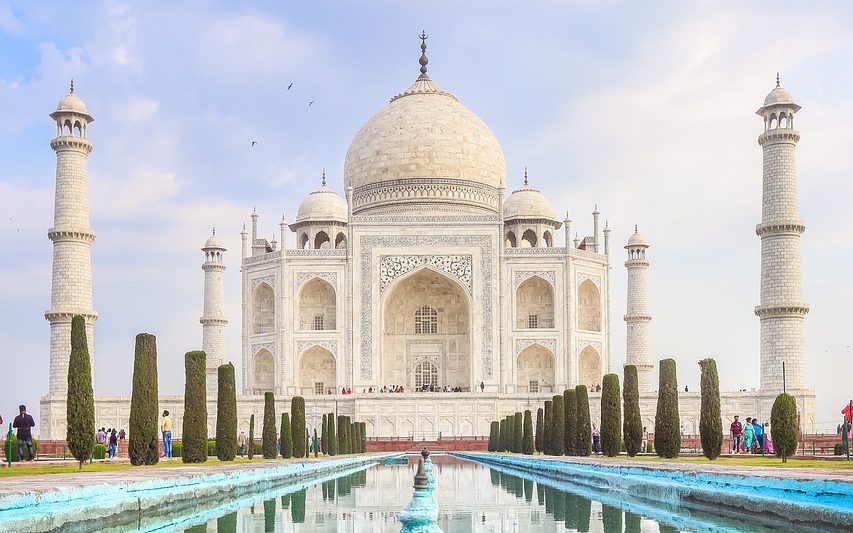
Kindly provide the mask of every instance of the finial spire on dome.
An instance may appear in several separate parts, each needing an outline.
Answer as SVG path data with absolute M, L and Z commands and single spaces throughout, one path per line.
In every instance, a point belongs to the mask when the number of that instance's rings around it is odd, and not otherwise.
M 635 234 L 639 233 L 638 232 L 638 225 L 635 224 Z
M 422 42 L 420 47 L 422 51 L 419 61 L 421 75 L 420 73 L 419 79 L 428 79 L 427 70 L 428 59 L 425 53 L 427 47 L 426 46 L 425 42 L 428 36 L 423 29 L 420 38 Z
M 325 168 L 323 168 L 322 173 L 322 186 L 325 187 L 326 185 L 326 179 Z
M 524 170 L 524 186 L 528 186 L 528 174 L 527 167 L 525 167 Z
M 215 236 L 215 226 L 213 226 L 212 231 L 212 235 Z
M 70 94 L 73 94 L 74 92 L 74 82 L 73 78 L 71 78 L 70 85 Z
M 779 72 L 777 72 L 776 79 L 776 86 L 777 88 L 781 86 L 780 83 L 780 76 Z

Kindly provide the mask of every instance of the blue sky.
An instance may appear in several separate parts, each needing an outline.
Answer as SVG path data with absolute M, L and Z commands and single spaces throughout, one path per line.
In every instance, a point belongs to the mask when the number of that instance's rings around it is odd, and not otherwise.
M 758 387 L 758 320 L 751 311 L 758 302 L 759 242 L 753 227 L 760 221 L 761 151 L 756 141 L 762 122 L 754 113 L 774 84 L 776 70 L 800 106 L 798 161 L 801 216 L 808 226 L 802 242 L 805 299 L 813 308 L 806 321 L 809 382 L 818 393 L 818 423 L 834 429 L 842 403 L 852 396 L 849 374 L 836 370 L 853 362 L 849 314 L 853 242 L 848 205 L 853 195 L 848 131 L 853 119 L 853 44 L 851 7 L 846 3 L 743 2 L 371 2 L 0 2 L 0 229 L 0 363 L 3 369 L 0 412 L 8 417 L 20 401 L 34 406 L 47 388 L 49 326 L 42 316 L 49 301 L 54 159 L 48 143 L 55 130 L 48 116 L 74 77 L 77 91 L 97 120 L 88 131 L 95 148 L 90 158 L 91 224 L 97 235 L 93 253 L 96 311 L 96 392 L 125 394 L 130 388 L 134 334 L 144 331 L 158 335 L 161 391 L 177 393 L 183 389 L 183 353 L 201 345 L 202 246 L 214 224 L 230 250 L 226 283 L 229 357 L 240 366 L 239 230 L 257 205 L 263 235 L 273 235 L 282 213 L 294 214 L 300 200 L 318 185 L 322 167 L 339 193 L 344 154 L 358 127 L 418 75 L 419 30 L 429 33 L 430 75 L 488 123 L 504 146 L 510 189 L 519 185 L 526 165 L 533 185 L 545 191 L 559 214 L 568 209 L 579 233 L 589 234 L 594 202 L 611 225 L 614 244 L 611 301 L 613 367 L 619 369 L 624 359 L 625 275 L 621 248 L 636 223 L 651 243 L 649 283 L 654 358 L 673 357 L 679 362 L 679 383 L 698 388 L 698 360 L 710 354 L 718 360 L 723 389 Z

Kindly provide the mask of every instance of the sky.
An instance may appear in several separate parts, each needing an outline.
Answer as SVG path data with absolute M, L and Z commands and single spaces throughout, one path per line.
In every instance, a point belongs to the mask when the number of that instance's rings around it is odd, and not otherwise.
M 418 76 L 419 31 L 428 32 L 429 75 L 491 126 L 505 151 L 509 191 L 519 187 L 527 166 L 531 184 L 546 193 L 558 214 L 568 210 L 580 235 L 590 234 L 595 203 L 612 229 L 611 368 L 621 370 L 625 352 L 625 244 L 636 223 L 650 243 L 649 294 L 653 359 L 675 358 L 680 386 L 698 389 L 700 358 L 715 357 L 723 390 L 759 387 L 759 322 L 752 310 L 759 302 L 759 240 L 753 231 L 761 216 L 761 119 L 755 114 L 779 73 L 801 109 L 796 123 L 802 137 L 797 149 L 800 214 L 808 227 L 802 239 L 803 296 L 812 309 L 805 319 L 808 383 L 816 392 L 818 429 L 834 430 L 842 405 L 852 397 L 853 332 L 848 314 L 853 290 L 849 127 L 853 122 L 853 7 L 846 2 L 576 1 L 292 2 L 0 1 L 0 347 L 0 414 L 8 420 L 21 402 L 35 409 L 48 384 L 49 325 L 42 315 L 49 306 L 52 248 L 45 232 L 52 226 L 55 159 L 48 142 L 56 130 L 48 117 L 74 77 L 76 92 L 96 119 L 87 132 L 95 148 L 89 159 L 91 226 L 97 235 L 92 252 L 95 310 L 101 315 L 95 327 L 95 391 L 100 394 L 129 394 L 135 334 L 142 331 L 157 335 L 161 393 L 183 391 L 183 353 L 201 347 L 202 246 L 214 225 L 226 246 L 227 357 L 240 369 L 240 229 L 256 206 L 262 237 L 276 235 L 282 214 L 291 217 L 326 169 L 330 186 L 342 194 L 343 155 L 360 125 Z

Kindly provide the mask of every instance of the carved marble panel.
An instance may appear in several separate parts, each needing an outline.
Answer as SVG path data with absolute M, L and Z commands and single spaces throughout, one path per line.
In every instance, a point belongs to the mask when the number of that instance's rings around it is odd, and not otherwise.
M 556 271 L 515 271 L 513 274 L 513 286 L 516 288 L 524 281 L 531 277 L 539 277 L 549 282 L 554 288 L 555 284 Z
M 534 344 L 539 344 L 552 352 L 556 357 L 557 349 L 557 342 L 555 338 L 516 338 L 515 341 L 514 351 L 516 358 L 520 352 L 526 348 Z
M 296 286 L 299 287 L 306 282 L 312 280 L 310 279 L 319 278 L 329 282 L 334 287 L 336 287 L 337 277 L 337 272 L 299 272 L 296 276 Z
M 602 342 L 598 341 L 589 340 L 583 339 L 578 339 L 577 344 L 577 353 L 579 354 L 584 349 L 589 346 L 593 347 L 598 353 L 600 356 L 602 353 Z
M 576 272 L 576 286 L 578 286 L 582 283 L 587 280 L 591 280 L 595 284 L 597 288 L 601 289 L 601 278 L 600 276 L 582 272 Z
M 268 284 L 271 288 L 275 289 L 275 275 L 262 276 L 264 277 L 253 278 L 251 281 L 251 290 L 253 291 L 262 283 Z
M 315 341 L 311 340 L 297 340 L 297 354 L 300 355 L 308 349 L 314 346 L 318 346 L 327 350 L 337 357 L 338 343 L 334 340 L 319 340 Z
M 265 349 L 273 355 L 276 353 L 275 346 L 275 342 L 267 342 L 263 343 L 259 343 L 253 344 L 252 343 L 251 350 L 252 355 L 256 355 L 260 350 Z
M 470 294 L 472 289 L 472 259 L 470 255 L 397 255 L 393 256 L 381 256 L 380 261 L 379 283 L 380 295 L 397 277 L 423 266 L 429 266 L 453 277 L 460 281 Z

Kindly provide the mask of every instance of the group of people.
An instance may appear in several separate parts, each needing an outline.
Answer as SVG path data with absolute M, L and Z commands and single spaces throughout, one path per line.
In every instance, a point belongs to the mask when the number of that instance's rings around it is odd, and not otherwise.
M 125 440 L 126 434 L 124 429 L 118 431 L 114 428 L 106 429 L 103 427 L 96 432 L 95 439 L 96 443 L 104 445 L 107 447 L 107 452 L 109 460 L 116 457 L 117 453 L 119 440 Z
M 741 423 L 737 414 L 730 426 L 730 433 L 732 440 L 732 451 L 734 454 L 747 453 L 774 453 L 774 448 L 768 432 L 769 423 L 761 424 L 757 418 L 749 417 L 745 418 L 745 423 Z

